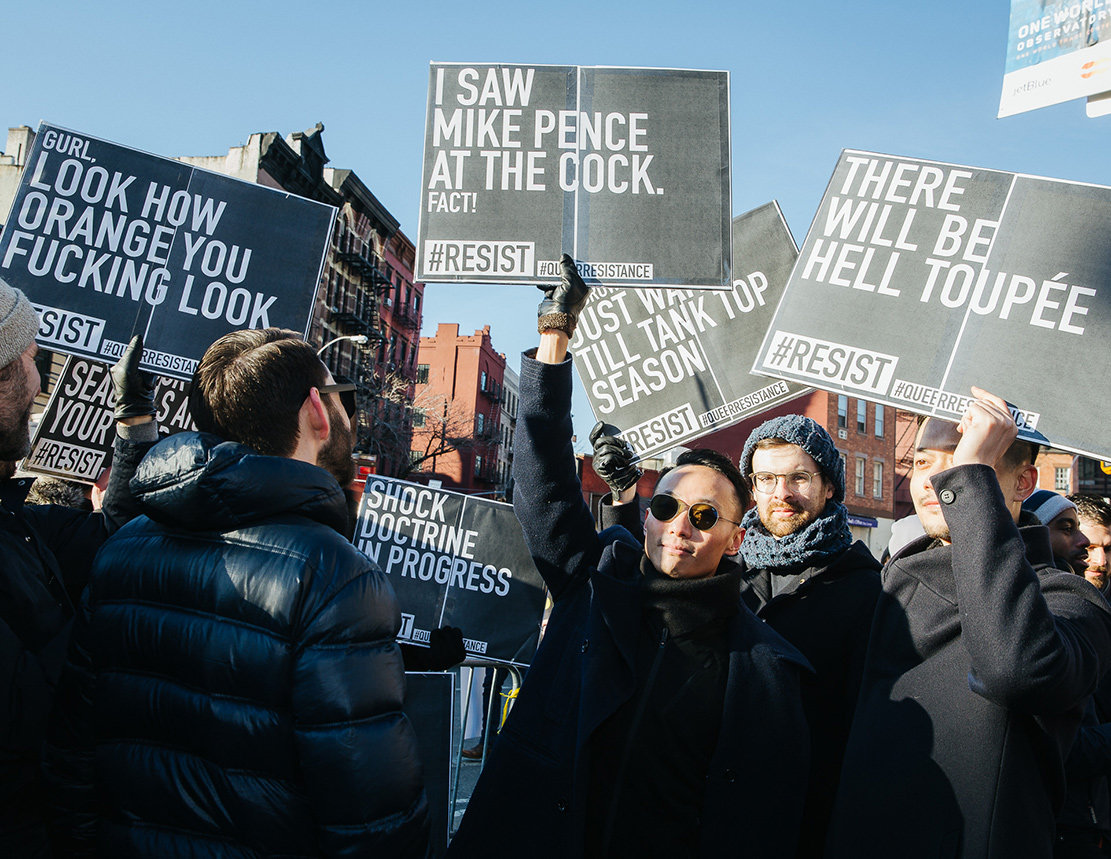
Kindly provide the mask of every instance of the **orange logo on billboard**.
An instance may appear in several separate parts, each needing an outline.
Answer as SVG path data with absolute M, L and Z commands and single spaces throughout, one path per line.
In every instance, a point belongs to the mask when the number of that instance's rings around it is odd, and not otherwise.
M 1106 68 L 1098 68 L 1107 63 L 1107 59 L 1087 61 L 1081 66 L 1082 72 L 1081 77 L 1085 79 L 1091 78 L 1095 75 L 1106 71 Z

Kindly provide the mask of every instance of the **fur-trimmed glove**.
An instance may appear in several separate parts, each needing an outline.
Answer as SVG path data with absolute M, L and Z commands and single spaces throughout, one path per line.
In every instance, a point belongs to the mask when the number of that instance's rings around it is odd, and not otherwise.
M 537 285 L 545 292 L 545 297 L 538 306 L 538 330 L 541 334 L 548 330 L 561 330 L 572 336 L 576 327 L 579 314 L 589 298 L 590 287 L 584 283 L 578 273 L 573 259 L 567 254 L 561 256 L 561 279 L 559 284 Z

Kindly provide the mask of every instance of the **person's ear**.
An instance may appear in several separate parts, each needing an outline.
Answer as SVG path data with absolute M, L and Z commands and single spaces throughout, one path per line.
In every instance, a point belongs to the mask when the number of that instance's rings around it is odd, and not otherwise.
M 1039 475 L 1036 467 L 1032 464 L 1027 464 L 1022 467 L 1017 476 L 1015 494 L 1013 501 L 1021 502 L 1026 500 L 1037 488 Z
M 330 423 L 327 408 L 317 387 L 312 387 L 301 408 L 300 415 L 302 426 L 307 426 L 314 437 L 321 441 L 327 440 L 330 432 Z
M 730 544 L 725 554 L 734 555 L 738 553 L 747 529 L 737 527 L 737 532 Z

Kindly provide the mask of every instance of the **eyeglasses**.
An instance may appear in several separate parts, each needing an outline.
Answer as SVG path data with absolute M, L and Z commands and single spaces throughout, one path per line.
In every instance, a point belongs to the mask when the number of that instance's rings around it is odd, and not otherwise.
M 755 491 L 765 495 L 769 495 L 775 492 L 779 479 L 783 477 L 787 490 L 794 492 L 806 492 L 811 485 L 814 476 L 818 476 L 821 472 L 811 472 L 799 470 L 787 474 L 767 472 L 755 472 L 749 477 Z
M 337 382 L 332 384 L 317 386 L 317 390 L 323 395 L 329 393 L 338 393 L 342 405 L 349 419 L 354 419 L 357 411 L 356 385 L 351 382 Z
M 690 524 L 700 531 L 708 531 L 713 528 L 719 519 L 739 525 L 740 523 L 724 518 L 710 503 L 700 502 L 689 505 L 677 498 L 667 494 L 659 494 L 652 497 L 649 503 L 649 511 L 654 518 L 661 522 L 667 522 L 673 520 L 685 507 Z

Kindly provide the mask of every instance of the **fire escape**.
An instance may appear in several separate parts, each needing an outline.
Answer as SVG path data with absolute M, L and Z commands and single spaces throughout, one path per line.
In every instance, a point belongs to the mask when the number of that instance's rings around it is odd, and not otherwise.
M 329 320 L 334 329 L 342 335 L 365 335 L 367 343 L 357 349 L 352 381 L 357 385 L 357 395 L 360 403 L 366 404 L 360 411 L 356 450 L 363 451 L 368 440 L 371 414 L 366 407 L 378 397 L 384 368 L 379 366 L 380 345 L 386 340 L 380 310 L 381 297 L 390 287 L 390 282 L 383 274 L 372 257 L 368 244 L 359 243 L 364 247 L 358 251 L 337 249 L 334 259 L 346 269 L 347 293 L 336 298 L 337 304 L 329 307 Z

